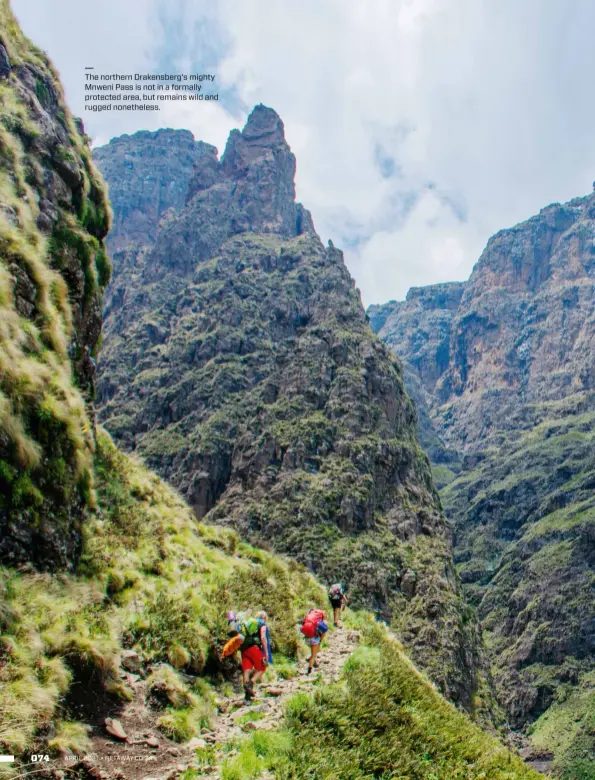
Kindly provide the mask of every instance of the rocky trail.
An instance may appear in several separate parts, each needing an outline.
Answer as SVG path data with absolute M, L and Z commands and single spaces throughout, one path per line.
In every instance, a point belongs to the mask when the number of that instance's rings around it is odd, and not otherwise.
M 134 698 L 121 711 L 107 715 L 93 732 L 91 749 L 84 758 L 62 759 L 54 769 L 53 776 L 57 778 L 93 778 L 97 780 L 173 780 L 191 766 L 214 780 L 219 780 L 224 745 L 255 730 L 272 730 L 280 723 L 286 700 L 298 691 L 311 692 L 317 687 L 337 681 L 342 667 L 360 639 L 357 631 L 338 629 L 330 632 L 318 657 L 319 668 L 307 675 L 307 663 L 300 660 L 297 677 L 270 680 L 274 676 L 269 672 L 257 690 L 257 697 L 248 705 L 242 696 L 216 698 L 217 712 L 210 729 L 202 729 L 201 735 L 184 744 L 175 743 L 164 736 L 157 726 L 157 721 L 162 712 L 149 706 L 146 682 L 141 676 L 131 672 L 124 672 L 127 682 L 134 691 Z M 233 750 L 225 756 L 235 754 Z
M 340 629 L 332 632 L 318 658 L 319 668 L 313 670 L 310 675 L 306 675 L 307 665 L 305 661 L 300 662 L 300 674 L 295 678 L 275 681 L 271 683 L 263 682 L 258 698 L 250 705 L 242 705 L 243 699 L 231 700 L 236 709 L 219 715 L 213 729 L 214 744 L 223 744 L 241 736 L 244 732 L 257 729 L 268 730 L 275 728 L 282 717 L 286 699 L 299 691 L 311 691 L 315 686 L 327 684 L 337 681 L 342 667 L 359 640 L 357 632 Z

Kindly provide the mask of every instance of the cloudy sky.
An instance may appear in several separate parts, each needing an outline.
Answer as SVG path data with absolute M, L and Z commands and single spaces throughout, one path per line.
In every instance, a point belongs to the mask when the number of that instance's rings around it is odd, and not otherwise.
M 222 151 L 230 129 L 242 126 L 252 106 L 261 102 L 276 109 L 285 123 L 286 135 L 298 161 L 297 196 L 312 212 L 318 233 L 345 250 L 346 260 L 367 304 L 403 298 L 410 286 L 467 278 L 491 233 L 527 218 L 547 204 L 590 192 L 595 178 L 595 106 L 593 95 L 595 4 L 588 0 L 269 0 L 11 0 L 25 33 L 49 54 L 60 72 L 73 113 L 83 116 L 88 133 L 100 144 L 124 132 L 163 126 L 191 129 L 197 138 L 214 144 Z M 99 72 L 215 72 L 220 95 L 218 104 L 169 105 L 160 112 L 98 115 L 83 112 L 84 67 L 91 65 Z

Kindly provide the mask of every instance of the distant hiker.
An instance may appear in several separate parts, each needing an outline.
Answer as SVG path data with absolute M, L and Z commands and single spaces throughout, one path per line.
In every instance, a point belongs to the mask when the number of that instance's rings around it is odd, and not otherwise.
M 310 647 L 311 654 L 308 660 L 308 668 L 306 673 L 310 674 L 313 668 L 318 668 L 318 664 L 316 660 L 321 644 L 323 635 L 328 631 L 328 625 L 325 621 L 325 614 L 321 609 L 312 608 L 302 620 L 300 629 L 305 639 L 306 644 Z
M 267 616 L 265 612 L 260 612 L 258 618 L 239 616 L 232 612 L 227 612 L 228 624 L 230 628 L 229 635 L 231 637 L 224 647 L 222 653 L 222 659 L 240 650 L 241 656 L 243 682 L 246 702 L 252 700 L 256 694 L 254 686 L 263 676 L 267 666 L 272 660 L 270 641 L 270 633 L 267 622 Z
M 340 614 L 345 608 L 348 601 L 347 596 L 346 596 L 340 583 L 336 583 L 330 587 L 328 594 L 331 605 L 333 609 L 333 615 L 334 625 L 342 629 L 342 625 L 339 619 Z

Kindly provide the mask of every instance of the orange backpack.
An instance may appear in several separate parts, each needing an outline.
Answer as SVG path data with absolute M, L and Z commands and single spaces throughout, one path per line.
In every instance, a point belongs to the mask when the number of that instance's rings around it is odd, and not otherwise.
M 222 657 L 225 658 L 230 655 L 234 654 L 242 645 L 244 641 L 244 637 L 240 634 L 237 635 L 228 640 L 228 641 L 224 646 L 222 652 Z

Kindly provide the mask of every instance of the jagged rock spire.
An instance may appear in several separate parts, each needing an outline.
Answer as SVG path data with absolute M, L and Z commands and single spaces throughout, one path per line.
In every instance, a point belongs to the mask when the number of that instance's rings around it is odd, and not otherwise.
M 224 191 L 226 205 L 216 212 L 220 225 L 229 218 L 231 234 L 246 232 L 260 232 L 275 233 L 289 237 L 314 232 L 311 214 L 295 201 L 295 183 L 296 161 L 285 138 L 283 122 L 274 110 L 261 104 L 253 109 L 242 131 L 235 129 L 230 133 L 223 156 L 219 161 L 216 150 L 212 148 L 198 160 L 188 191 L 187 200 L 188 207 L 198 208 L 197 202 L 192 207 L 192 201 L 198 197 L 221 200 Z

